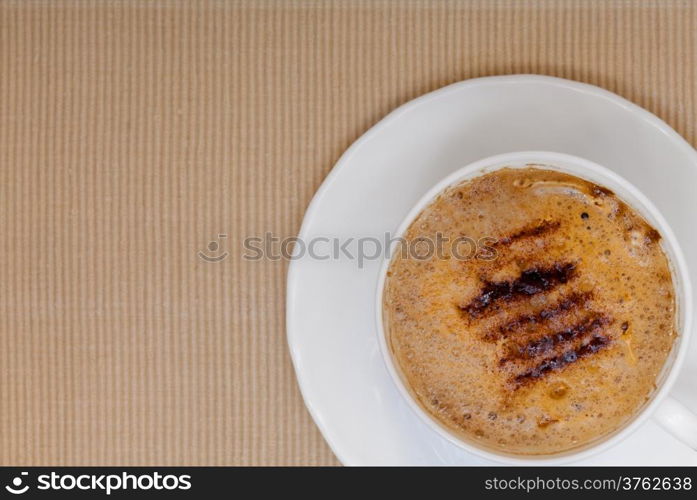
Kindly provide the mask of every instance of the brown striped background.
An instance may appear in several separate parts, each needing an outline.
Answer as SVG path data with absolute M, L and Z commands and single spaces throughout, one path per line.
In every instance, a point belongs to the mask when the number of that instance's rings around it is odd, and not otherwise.
M 607 87 L 658 114 L 693 143 L 697 140 L 697 3 L 685 1 L 247 1 L 0 1 L 0 457 L 1 464 L 332 464 L 337 463 L 303 407 L 285 346 L 284 311 L 285 263 L 242 261 L 241 238 L 270 231 L 284 237 L 296 233 L 309 200 L 342 151 L 379 118 L 404 101 L 449 83 L 476 76 L 527 72 L 556 75 Z M 220 233 L 228 234 L 221 247 L 231 255 L 218 264 L 204 263 L 196 254 Z

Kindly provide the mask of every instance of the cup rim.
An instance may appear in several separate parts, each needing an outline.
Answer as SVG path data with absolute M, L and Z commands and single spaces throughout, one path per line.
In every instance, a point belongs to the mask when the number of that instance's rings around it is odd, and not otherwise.
M 387 252 L 381 266 L 376 291 L 376 321 L 378 341 L 384 362 L 393 382 L 408 405 L 430 429 L 464 450 L 491 461 L 512 465 L 557 465 L 577 461 L 600 453 L 616 445 L 637 430 L 652 414 L 672 388 L 686 357 L 692 326 L 692 287 L 684 254 L 669 224 L 648 197 L 632 184 L 612 170 L 584 158 L 563 153 L 530 150 L 500 154 L 481 159 L 459 168 L 435 184 L 415 203 L 399 225 L 392 238 L 400 238 L 419 214 L 445 189 L 463 180 L 470 180 L 505 167 L 519 168 L 529 165 L 563 172 L 605 186 L 605 180 L 620 187 L 624 193 L 616 193 L 618 197 L 647 219 L 662 236 L 662 243 L 672 269 L 677 306 L 678 335 L 658 377 L 663 379 L 660 385 L 653 393 L 649 402 L 636 412 L 628 423 L 594 443 L 587 444 L 577 451 L 571 450 L 545 455 L 523 455 L 509 454 L 478 446 L 462 439 L 429 414 L 415 399 L 396 367 L 386 336 L 383 319 L 383 294 L 387 271 L 392 259 L 391 252 Z M 570 164 L 591 175 L 586 176 L 570 169 Z M 637 203 L 630 203 L 622 194 L 628 194 Z

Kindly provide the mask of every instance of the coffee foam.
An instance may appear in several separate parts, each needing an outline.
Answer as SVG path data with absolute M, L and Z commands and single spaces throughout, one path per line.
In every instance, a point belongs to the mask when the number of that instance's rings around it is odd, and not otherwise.
M 486 236 L 496 238 L 494 260 L 452 258 L 446 247 L 445 259 L 416 260 L 397 253 L 390 266 L 383 297 L 388 341 L 399 369 L 420 404 L 441 423 L 480 445 L 515 454 L 551 454 L 582 446 L 621 427 L 646 402 L 675 339 L 675 295 L 669 263 L 661 247 L 658 232 L 607 189 L 564 173 L 536 168 L 500 170 L 447 189 L 417 217 L 405 233 L 407 239 L 466 236 L 478 241 Z

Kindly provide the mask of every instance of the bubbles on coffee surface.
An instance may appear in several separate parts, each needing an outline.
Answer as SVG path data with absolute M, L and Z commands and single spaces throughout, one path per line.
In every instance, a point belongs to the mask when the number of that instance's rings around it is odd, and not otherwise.
M 459 434 L 484 446 L 522 454 L 546 454 L 571 449 L 611 432 L 626 422 L 648 397 L 675 338 L 675 309 L 672 276 L 657 232 L 610 190 L 566 174 L 540 168 L 503 169 L 450 188 L 418 216 L 405 235 L 410 240 L 440 232 L 446 236 L 493 237 L 497 257 L 492 260 L 431 259 L 427 262 L 394 257 L 386 283 L 384 305 L 390 346 L 407 383 L 426 411 Z

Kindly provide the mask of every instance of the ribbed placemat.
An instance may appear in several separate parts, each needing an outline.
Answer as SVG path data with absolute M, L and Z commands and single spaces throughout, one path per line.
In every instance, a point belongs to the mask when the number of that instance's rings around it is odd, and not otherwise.
M 601 85 L 653 111 L 695 144 L 697 105 L 697 4 L 689 1 L 248 1 L 0 1 L 0 424 L 0 464 L 333 464 L 337 462 L 304 409 L 287 352 L 284 327 L 285 262 L 242 260 L 242 238 L 271 232 L 281 237 L 296 234 L 310 198 L 343 150 L 384 114 L 405 101 L 454 81 L 491 74 L 536 73 L 553 75 Z M 199 254 L 228 256 L 218 263 L 206 262 Z

